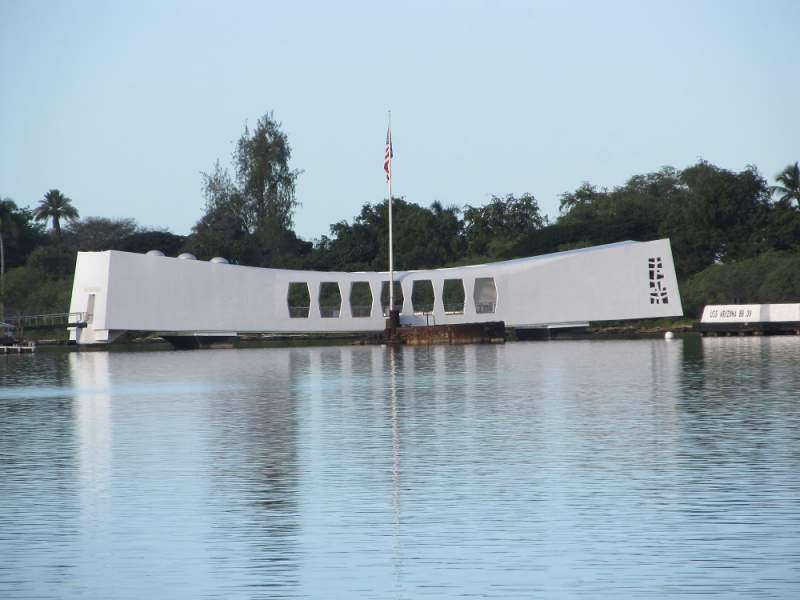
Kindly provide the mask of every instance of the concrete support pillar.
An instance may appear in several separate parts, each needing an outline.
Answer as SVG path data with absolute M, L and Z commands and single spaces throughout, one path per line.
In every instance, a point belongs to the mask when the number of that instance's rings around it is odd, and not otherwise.
M 475 277 L 473 276 L 464 276 L 462 280 L 463 282 L 465 292 L 464 315 L 468 315 L 474 317 L 476 313 L 474 297 Z
M 382 285 L 382 280 L 374 281 L 370 280 L 369 284 L 372 297 L 372 302 L 371 317 L 379 316 L 382 317 L 381 295 Z
M 434 292 L 434 298 L 433 313 L 440 319 L 444 317 L 444 307 L 443 296 L 444 280 L 434 279 L 432 281 Z
M 412 293 L 413 281 L 409 279 L 404 279 L 400 282 L 403 293 L 403 297 L 402 314 L 405 316 L 413 316 Z
M 340 318 L 351 318 L 352 316 L 350 298 L 353 281 L 338 282 L 341 298 Z
M 319 301 L 320 286 L 320 282 L 316 281 L 308 281 L 308 286 L 310 299 L 309 312 L 309 318 L 319 318 L 321 317 Z

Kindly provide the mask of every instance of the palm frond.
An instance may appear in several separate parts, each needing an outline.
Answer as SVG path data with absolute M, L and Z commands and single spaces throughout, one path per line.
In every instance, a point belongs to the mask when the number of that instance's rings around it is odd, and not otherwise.
M 793 199 L 800 207 L 800 163 L 796 162 L 789 165 L 779 173 L 775 177 L 776 182 L 781 185 L 771 186 L 769 189 L 771 194 L 780 194 L 779 202 L 790 203 Z

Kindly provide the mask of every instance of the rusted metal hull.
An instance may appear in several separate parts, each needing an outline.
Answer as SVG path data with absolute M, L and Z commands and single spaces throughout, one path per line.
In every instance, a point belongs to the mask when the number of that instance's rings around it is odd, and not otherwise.
M 402 326 L 392 329 L 387 329 L 384 335 L 386 342 L 410 345 L 447 345 L 470 344 L 505 343 L 505 325 L 503 321 L 494 322 L 425 326 Z

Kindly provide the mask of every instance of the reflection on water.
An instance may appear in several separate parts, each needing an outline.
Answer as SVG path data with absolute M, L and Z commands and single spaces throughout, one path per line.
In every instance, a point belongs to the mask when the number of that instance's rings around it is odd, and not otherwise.
M 139 353 L 85 353 L 9 356 L 0 361 L 0 598 L 395 598 L 485 596 L 508 598 L 688 597 L 702 594 L 730 598 L 800 597 L 800 372 L 800 340 L 793 338 L 718 338 L 678 341 L 558 342 L 423 348 L 342 347 Z

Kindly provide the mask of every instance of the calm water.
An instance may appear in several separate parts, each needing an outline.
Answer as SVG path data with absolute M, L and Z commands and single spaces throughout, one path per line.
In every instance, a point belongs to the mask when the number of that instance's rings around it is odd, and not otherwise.
M 730 338 L 708 340 L 519 343 L 496 346 L 415 348 L 343 347 L 176 352 L 51 354 L 0 357 L 0 598 L 548 598 L 799 598 L 800 587 L 800 338 Z

